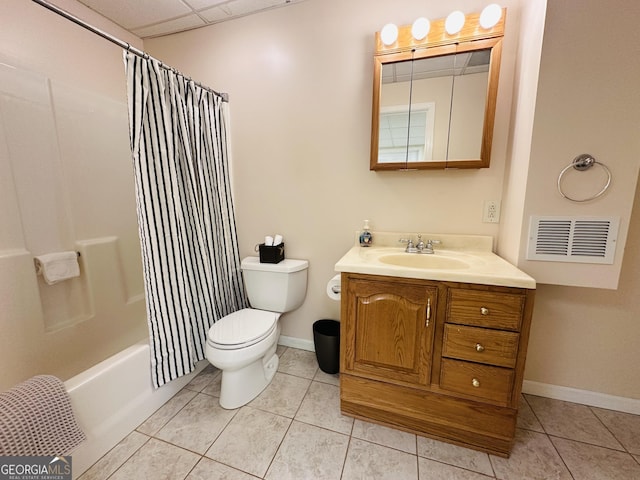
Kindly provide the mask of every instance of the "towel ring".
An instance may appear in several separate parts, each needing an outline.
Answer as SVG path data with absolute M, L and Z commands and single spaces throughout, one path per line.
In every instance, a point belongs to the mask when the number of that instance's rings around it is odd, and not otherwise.
M 611 183 L 612 177 L 611 173 L 608 167 L 602 163 L 598 161 L 592 156 L 588 154 L 582 154 L 576 157 L 575 157 L 571 164 L 567 165 L 559 174 L 557 182 L 557 188 L 562 197 L 574 202 L 586 202 L 599 197 L 608 189 Z M 599 165 L 607 174 L 607 181 L 603 188 L 597 193 L 589 197 L 582 199 L 576 199 L 569 196 L 563 192 L 561 184 L 563 176 L 568 170 L 572 168 L 579 171 L 585 171 L 592 167 L 595 164 Z

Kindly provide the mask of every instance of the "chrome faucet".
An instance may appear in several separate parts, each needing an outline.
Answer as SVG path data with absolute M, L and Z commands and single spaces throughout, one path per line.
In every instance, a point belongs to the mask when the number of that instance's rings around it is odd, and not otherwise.
M 428 240 L 426 244 L 425 245 L 422 241 L 418 243 L 417 247 L 418 249 L 418 253 L 429 254 L 433 254 L 434 252 L 433 245 L 436 244 L 440 244 L 440 241 L 436 240 Z M 419 247 L 422 242 L 422 248 Z
M 401 243 L 406 243 L 408 247 L 403 250 L 408 253 L 434 253 L 433 246 L 439 244 L 441 240 L 429 240 L 425 243 L 422 239 L 422 235 L 418 233 L 418 243 L 414 244 L 411 237 L 407 238 L 402 238 L 398 241 Z
M 410 237 L 406 239 L 404 238 L 399 239 L 399 242 L 403 243 L 407 243 L 407 245 L 405 249 L 405 252 L 410 253 L 416 253 L 419 251 L 418 250 L 414 244 L 412 239 Z
M 422 239 L 422 235 L 418 233 L 417 238 L 417 244 L 414 245 L 413 240 L 410 238 L 407 239 L 403 238 L 399 239 L 399 242 L 404 243 L 408 243 L 404 251 L 408 253 L 429 254 L 433 254 L 434 252 L 433 246 L 441 243 L 437 240 L 429 240 L 425 243 Z

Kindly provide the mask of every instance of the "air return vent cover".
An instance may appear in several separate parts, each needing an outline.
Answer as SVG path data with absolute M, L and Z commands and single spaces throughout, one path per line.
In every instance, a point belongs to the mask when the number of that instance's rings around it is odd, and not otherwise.
M 619 217 L 578 217 L 548 216 L 531 216 L 527 260 L 552 261 L 583 263 L 612 264 L 614 260 L 615 248 L 619 223 Z

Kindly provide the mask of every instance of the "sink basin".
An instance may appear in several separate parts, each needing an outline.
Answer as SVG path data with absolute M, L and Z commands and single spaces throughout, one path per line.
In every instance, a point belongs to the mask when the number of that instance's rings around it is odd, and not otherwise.
M 379 261 L 386 264 L 403 267 L 425 269 L 441 269 L 452 270 L 467 269 L 471 266 L 462 260 L 455 258 L 440 256 L 437 254 L 392 254 L 379 257 Z

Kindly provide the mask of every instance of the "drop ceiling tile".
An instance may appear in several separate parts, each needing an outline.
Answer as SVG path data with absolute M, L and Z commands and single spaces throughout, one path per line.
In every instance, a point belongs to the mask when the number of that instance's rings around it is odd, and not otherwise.
M 133 30 L 132 33 L 142 38 L 148 38 L 191 29 L 201 27 L 207 24 L 195 14 L 192 14 L 187 16 L 150 26 Z
M 175 18 L 192 13 L 191 9 L 180 0 L 137 0 L 133 1 L 125 0 L 79 0 L 85 5 L 117 23 L 126 29 L 133 29 Z
M 223 6 L 230 11 L 232 16 L 247 15 L 245 14 L 252 13 L 264 9 L 288 3 L 286 0 L 232 0 Z
M 184 0 L 185 3 L 195 10 L 202 10 L 222 4 L 226 3 L 230 0 Z
M 226 11 L 221 7 L 215 7 L 201 11 L 199 11 L 199 15 L 204 18 L 205 18 L 207 22 L 214 23 L 230 19 L 231 17 L 228 11 Z

